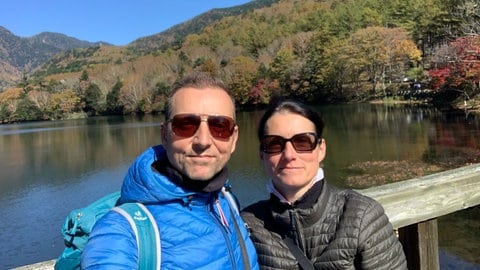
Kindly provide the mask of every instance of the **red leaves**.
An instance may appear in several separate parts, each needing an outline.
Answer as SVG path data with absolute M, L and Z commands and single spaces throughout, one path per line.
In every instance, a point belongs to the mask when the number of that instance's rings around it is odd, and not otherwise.
M 443 59 L 443 61 L 434 63 L 436 67 L 428 71 L 432 79 L 432 85 L 434 89 L 451 88 L 458 88 L 463 85 L 479 83 L 480 77 L 480 35 L 473 35 L 471 36 L 461 37 L 447 45 L 451 48 L 447 51 L 451 53 L 441 56 L 436 55 L 438 59 Z

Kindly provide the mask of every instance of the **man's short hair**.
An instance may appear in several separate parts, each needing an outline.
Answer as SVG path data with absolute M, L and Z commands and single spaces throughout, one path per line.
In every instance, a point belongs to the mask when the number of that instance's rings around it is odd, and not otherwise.
M 225 91 L 228 95 L 232 101 L 233 107 L 234 105 L 233 117 L 235 120 L 235 101 L 227 85 L 221 80 L 217 78 L 213 77 L 206 73 L 202 72 L 195 72 L 190 74 L 175 82 L 170 92 L 165 110 L 165 118 L 166 120 L 170 119 L 172 112 L 172 99 L 173 95 L 181 89 L 186 88 L 204 89 L 205 88 L 217 88 Z

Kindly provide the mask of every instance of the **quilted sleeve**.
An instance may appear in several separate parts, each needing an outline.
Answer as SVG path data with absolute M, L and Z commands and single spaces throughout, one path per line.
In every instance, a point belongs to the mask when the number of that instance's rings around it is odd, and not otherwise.
M 397 237 L 390 222 L 387 217 L 382 206 L 377 202 L 371 199 L 369 206 L 365 210 L 360 229 L 359 239 L 359 251 L 361 259 L 361 269 L 374 269 L 378 270 L 383 269 L 388 270 L 407 269 L 406 261 L 402 246 Z
M 110 211 L 99 220 L 94 226 L 82 256 L 81 265 L 83 269 L 135 269 L 138 267 L 137 260 L 137 246 L 134 233 L 126 219 L 116 212 Z

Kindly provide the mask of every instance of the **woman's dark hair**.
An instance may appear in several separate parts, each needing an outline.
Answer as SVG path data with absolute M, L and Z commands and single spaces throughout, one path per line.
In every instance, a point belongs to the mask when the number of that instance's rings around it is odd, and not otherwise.
M 260 140 L 264 137 L 265 133 L 265 126 L 268 119 L 272 117 L 272 115 L 278 112 L 284 111 L 300 115 L 308 119 L 314 123 L 316 132 L 318 137 L 322 139 L 322 133 L 325 125 L 323 120 L 320 115 L 316 110 L 309 106 L 300 102 L 291 100 L 284 100 L 274 104 L 269 107 L 265 112 L 260 120 L 257 131 L 258 139 Z M 289 123 L 284 123 L 287 125 Z

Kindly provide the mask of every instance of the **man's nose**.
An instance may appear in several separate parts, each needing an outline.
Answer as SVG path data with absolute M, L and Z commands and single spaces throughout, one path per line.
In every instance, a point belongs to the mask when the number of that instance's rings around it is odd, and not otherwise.
M 212 143 L 212 138 L 209 130 L 208 123 L 205 121 L 201 121 L 201 122 L 194 136 L 194 142 L 195 144 L 208 146 L 209 145 Z

